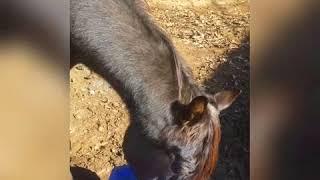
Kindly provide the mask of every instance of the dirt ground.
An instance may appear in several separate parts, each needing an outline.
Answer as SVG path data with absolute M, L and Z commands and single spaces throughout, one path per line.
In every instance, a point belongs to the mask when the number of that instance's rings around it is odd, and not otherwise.
M 242 94 L 234 105 L 221 114 L 222 130 L 222 141 L 218 166 L 212 178 L 219 180 L 249 180 L 249 49 L 249 5 L 248 1 L 233 0 L 147 0 L 151 9 L 151 13 L 160 26 L 164 28 L 171 38 L 192 69 L 198 83 L 213 93 L 223 89 L 242 89 Z M 70 71 L 70 97 L 71 101 L 70 108 L 71 166 L 78 166 L 91 171 L 102 180 L 107 179 L 113 167 L 125 164 L 122 149 L 122 141 L 128 122 L 128 113 L 125 105 L 117 94 L 106 81 L 82 65 L 77 65 Z

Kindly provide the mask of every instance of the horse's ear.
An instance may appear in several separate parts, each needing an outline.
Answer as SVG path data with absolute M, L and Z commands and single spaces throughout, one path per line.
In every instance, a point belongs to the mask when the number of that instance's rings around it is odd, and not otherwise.
M 221 111 L 229 107 L 234 101 L 241 93 L 240 89 L 235 91 L 222 91 L 215 94 L 214 93 L 213 99 L 214 103 L 219 111 Z
M 187 120 L 190 121 L 199 120 L 206 111 L 207 107 L 209 101 L 207 97 L 203 96 L 196 96 L 187 106 Z

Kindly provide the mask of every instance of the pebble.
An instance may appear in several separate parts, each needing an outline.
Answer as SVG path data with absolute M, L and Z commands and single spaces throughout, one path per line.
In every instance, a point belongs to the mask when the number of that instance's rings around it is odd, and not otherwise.
M 117 153 L 117 149 L 113 149 L 115 148 L 111 149 L 112 154 L 113 153 Z
M 101 125 L 98 129 L 100 132 L 104 131 L 104 129 Z
M 81 119 L 82 118 L 79 114 L 75 114 L 74 117 L 77 119 Z
M 92 95 L 96 94 L 95 93 L 95 91 L 93 90 L 89 90 L 89 94 Z

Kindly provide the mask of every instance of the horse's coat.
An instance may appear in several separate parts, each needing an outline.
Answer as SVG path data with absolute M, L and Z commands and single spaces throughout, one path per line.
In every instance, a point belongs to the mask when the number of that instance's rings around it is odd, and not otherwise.
M 218 149 L 221 135 L 220 133 L 219 112 L 231 104 L 238 94 L 227 91 L 218 93 L 213 96 L 207 94 L 195 84 L 190 71 L 183 60 L 175 49 L 172 42 L 160 28 L 154 24 L 147 12 L 148 7 L 142 0 L 71 0 L 71 51 L 72 60 L 77 60 L 87 65 L 108 80 L 119 93 L 127 105 L 131 116 L 131 122 L 124 141 L 124 150 L 126 159 L 133 169 L 139 179 L 176 179 L 187 180 L 191 179 L 200 180 L 208 179 L 214 168 L 218 157 Z

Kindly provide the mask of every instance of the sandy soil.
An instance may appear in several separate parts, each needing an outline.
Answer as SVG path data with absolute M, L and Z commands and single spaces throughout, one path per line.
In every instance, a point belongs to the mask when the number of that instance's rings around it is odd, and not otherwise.
M 221 114 L 223 134 L 218 167 L 212 178 L 220 180 L 249 180 L 249 49 L 249 9 L 248 2 L 236 0 L 197 0 L 147 0 L 151 8 L 151 12 L 158 24 L 166 30 L 183 56 L 192 69 L 198 83 L 203 86 L 211 93 L 224 89 L 241 89 L 243 92 L 236 103 L 229 109 Z M 81 167 L 92 172 L 92 176 L 83 179 L 106 179 L 113 167 L 125 164 L 121 145 L 125 130 L 128 125 L 128 113 L 125 106 L 117 94 L 106 81 L 82 65 L 77 65 L 70 71 L 70 96 L 71 100 L 70 109 L 71 165 Z

